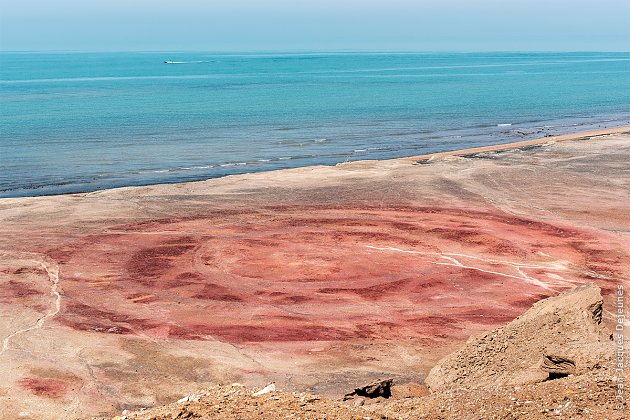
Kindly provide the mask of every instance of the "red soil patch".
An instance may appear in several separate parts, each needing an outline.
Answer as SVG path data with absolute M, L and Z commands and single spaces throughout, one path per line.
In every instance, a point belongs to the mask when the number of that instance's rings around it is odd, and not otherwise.
M 236 343 L 292 341 L 342 341 L 365 338 L 422 340 L 434 336 L 446 337 L 463 336 L 467 330 L 501 324 L 519 315 L 533 301 L 582 281 L 591 269 L 605 274 L 625 272 L 625 256 L 583 231 L 530 220 L 495 211 L 418 206 L 368 207 L 370 206 L 273 206 L 255 210 L 207 212 L 201 217 L 170 218 L 108 228 L 126 233 L 93 235 L 65 247 L 63 272 L 85 272 L 85 281 L 62 281 L 67 303 L 57 319 L 71 328 L 117 334 L 149 334 L 165 328 L 170 338 L 192 340 L 216 339 Z M 87 280 L 108 282 L 106 301 L 100 289 L 84 287 Z M 604 280 L 597 280 L 604 289 L 615 285 Z M 121 273 L 105 278 L 99 273 Z
M 204 339 L 203 336 L 212 336 L 231 343 L 264 342 L 307 341 L 334 341 L 345 340 L 355 337 L 360 337 L 359 333 L 318 325 L 313 325 L 306 324 L 293 326 L 283 325 L 223 325 L 219 326 L 201 325 L 187 325 L 184 329 L 189 335 L 190 339 Z
M 203 289 L 192 297 L 198 299 L 223 301 L 240 302 L 244 299 L 234 294 L 229 293 L 229 288 L 215 284 L 211 283 L 204 285 Z
M 58 399 L 64 397 L 71 388 L 71 384 L 57 379 L 44 378 L 30 377 L 23 378 L 18 381 L 19 386 L 37 396 L 54 399 Z
M 19 298 L 31 296 L 42 295 L 44 294 L 40 291 L 33 288 L 29 285 L 23 282 L 12 280 L 10 280 L 5 284 L 0 292 L 0 296 L 8 298 Z
M 13 273 L 18 275 L 27 273 L 42 274 L 46 274 L 46 271 L 41 268 L 33 267 L 21 267 L 14 270 Z
M 79 303 L 72 303 L 65 306 L 62 315 L 58 316 L 58 321 L 68 326 L 78 330 L 90 331 L 117 334 L 130 334 L 134 331 L 141 331 L 154 328 L 159 325 L 149 319 L 137 318 L 126 314 L 98 309 L 94 307 Z

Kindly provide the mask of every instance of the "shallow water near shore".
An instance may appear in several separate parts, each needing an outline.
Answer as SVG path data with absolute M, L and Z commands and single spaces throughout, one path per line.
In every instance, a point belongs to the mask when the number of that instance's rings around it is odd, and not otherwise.
M 383 159 L 487 145 L 600 128 L 629 125 L 630 114 L 630 66 L 630 53 L 486 53 L 482 54 L 394 53 L 213 54 L 207 53 L 1 53 L 0 62 L 0 198 L 90 191 L 121 186 L 190 181 L 240 173 L 367 159 Z

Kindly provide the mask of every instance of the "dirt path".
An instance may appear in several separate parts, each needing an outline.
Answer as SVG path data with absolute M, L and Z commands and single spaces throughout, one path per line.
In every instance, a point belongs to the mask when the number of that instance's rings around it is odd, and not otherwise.
M 367 248 L 383 251 L 386 251 L 433 256 L 444 259 L 451 262 L 433 262 L 433 264 L 464 268 L 500 276 L 521 280 L 547 290 L 553 290 L 549 283 L 538 279 L 526 274 L 523 269 L 527 268 L 557 271 L 567 271 L 564 265 L 556 261 L 551 264 L 545 265 L 534 265 L 494 259 L 486 259 L 475 256 L 456 253 L 438 253 L 401 249 L 393 247 L 379 247 L 366 245 Z M 519 275 L 515 275 L 486 269 L 471 265 L 466 265 L 454 257 L 469 259 L 482 262 L 491 266 L 498 265 L 506 265 L 514 269 Z M 561 280 L 561 277 L 555 276 L 556 281 Z M 572 284 L 570 281 L 562 281 L 563 283 Z
M 9 349 L 11 339 L 17 336 L 37 329 L 41 329 L 47 320 L 57 315 L 61 308 L 61 295 L 59 292 L 59 266 L 44 255 L 38 254 L 31 254 L 21 253 L 17 254 L 4 251 L 0 255 L 3 257 L 12 256 L 20 258 L 29 258 L 28 262 L 32 263 L 39 266 L 45 270 L 51 283 L 50 293 L 54 300 L 51 309 L 45 315 L 41 317 L 32 325 L 26 328 L 20 329 L 12 333 L 3 339 L 0 351 L 1 356 Z M 40 259 L 33 259 L 34 255 Z

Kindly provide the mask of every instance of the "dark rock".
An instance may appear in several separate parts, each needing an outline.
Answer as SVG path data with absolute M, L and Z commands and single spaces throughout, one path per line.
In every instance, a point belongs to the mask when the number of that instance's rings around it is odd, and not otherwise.
M 345 395 L 344 400 L 352 399 L 356 396 L 370 398 L 377 398 L 381 397 L 386 398 L 391 398 L 391 388 L 393 379 L 387 379 L 385 380 L 378 380 L 367 385 L 357 388 L 352 392 Z
M 602 320 L 603 310 L 603 300 L 599 300 L 599 301 L 594 303 L 587 308 L 588 310 L 591 314 L 593 321 L 597 324 L 601 324 Z

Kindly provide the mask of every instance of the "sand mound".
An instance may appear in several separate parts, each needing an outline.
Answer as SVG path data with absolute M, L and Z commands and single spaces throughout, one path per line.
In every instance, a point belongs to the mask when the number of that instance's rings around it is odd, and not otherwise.
M 611 355 L 611 335 L 601 326 L 603 300 L 599 288 L 590 282 L 564 293 L 538 302 L 529 310 L 506 326 L 470 339 L 462 348 L 441 360 L 430 372 L 426 379 L 426 383 L 434 392 L 448 387 L 481 388 L 492 385 L 517 385 L 539 382 L 575 373 L 583 373 L 592 369 Z

